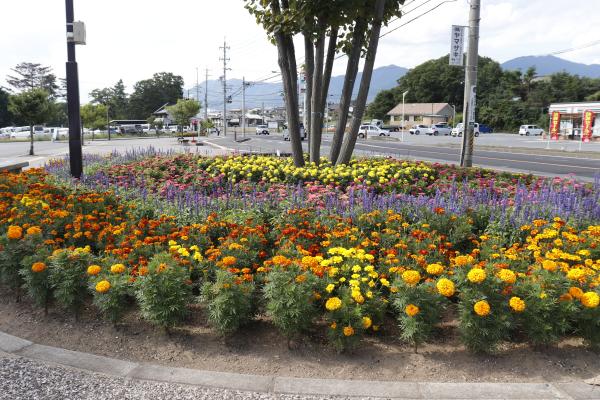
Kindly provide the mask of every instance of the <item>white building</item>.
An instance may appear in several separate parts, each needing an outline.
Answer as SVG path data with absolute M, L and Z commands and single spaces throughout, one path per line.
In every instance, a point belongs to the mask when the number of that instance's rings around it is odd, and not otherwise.
M 551 117 L 553 112 L 559 112 L 561 116 L 560 129 L 560 136 L 571 139 L 580 138 L 583 124 L 583 115 L 585 111 L 593 111 L 596 115 L 593 131 L 592 140 L 600 140 L 600 102 L 580 102 L 578 103 L 561 103 L 551 104 L 549 108 L 549 120 Z

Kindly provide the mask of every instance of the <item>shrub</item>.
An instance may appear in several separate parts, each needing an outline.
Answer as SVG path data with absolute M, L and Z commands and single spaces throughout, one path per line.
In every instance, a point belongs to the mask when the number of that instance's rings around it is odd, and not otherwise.
M 111 260 L 107 260 L 103 264 L 105 268 L 101 268 L 101 272 L 92 275 L 89 285 L 90 290 L 93 294 L 93 303 L 109 321 L 116 325 L 121 319 L 128 305 L 129 298 L 133 293 L 130 274 L 123 264 L 116 263 Z M 90 266 L 87 270 L 97 269 L 96 266 Z M 97 271 L 89 271 L 94 273 Z
M 36 249 L 41 245 L 43 240 L 41 232 L 38 227 L 32 227 L 25 229 L 17 225 L 9 226 L 5 235 L 0 236 L 0 282 L 6 284 L 13 289 L 17 290 L 17 301 L 20 297 L 20 289 L 24 282 L 20 271 L 22 267 L 21 263 L 27 257 L 36 253 Z
M 140 274 L 134 284 L 136 296 L 143 318 L 159 326 L 164 327 L 167 331 L 185 318 L 188 313 L 187 305 L 191 302 L 191 286 L 189 269 L 181 266 L 167 253 L 158 253 L 149 263 L 146 271 Z
M 77 318 L 81 308 L 88 294 L 87 288 L 88 282 L 87 269 L 94 261 L 94 257 L 91 253 L 89 248 L 78 248 L 74 250 L 58 250 L 49 258 L 50 262 L 50 272 L 49 277 L 54 297 L 58 303 L 64 308 L 73 312 Z
M 42 248 L 36 255 L 26 257 L 21 263 L 22 267 L 19 273 L 23 280 L 23 287 L 27 292 L 29 296 L 37 306 L 44 307 L 45 314 L 47 314 L 49 305 L 52 295 L 52 290 L 49 276 L 50 272 L 47 264 L 47 260 L 51 253 L 47 248 Z
M 318 312 L 318 308 L 315 302 L 319 279 L 311 273 L 303 271 L 295 265 L 287 269 L 275 269 L 267 275 L 266 282 L 263 291 L 266 302 L 267 313 L 272 319 L 275 326 L 288 338 L 309 328 Z
M 255 286 L 253 282 L 249 281 L 245 281 L 241 278 L 225 270 L 216 270 L 215 282 L 207 282 L 203 285 L 201 298 L 208 308 L 208 321 L 221 335 L 228 335 L 236 331 L 241 327 L 251 321 L 255 313 L 254 296 Z

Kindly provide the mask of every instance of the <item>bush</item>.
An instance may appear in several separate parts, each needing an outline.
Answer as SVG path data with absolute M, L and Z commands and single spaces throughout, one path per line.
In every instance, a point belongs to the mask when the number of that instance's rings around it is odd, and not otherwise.
M 89 265 L 94 264 L 94 256 L 89 252 L 90 248 L 80 248 L 73 250 L 57 250 L 54 255 L 49 258 L 50 262 L 50 272 L 49 277 L 54 296 L 57 302 L 64 308 L 72 312 L 78 317 L 80 310 L 88 295 L 87 287 L 88 283 L 87 269 Z
M 158 253 L 150 262 L 146 270 L 141 271 L 134 285 L 135 293 L 143 318 L 167 330 L 183 320 L 188 313 L 188 305 L 192 299 L 191 290 L 190 270 L 181 266 L 167 253 Z
M 263 291 L 266 302 L 267 313 L 272 319 L 274 324 L 288 339 L 294 335 L 306 330 L 311 326 L 318 312 L 318 308 L 315 302 L 319 279 L 311 273 L 303 271 L 295 265 L 287 269 L 276 269 L 268 274 Z
M 46 262 L 51 253 L 47 248 L 42 248 L 36 255 L 26 257 L 21 263 L 22 267 L 20 273 L 23 280 L 23 287 L 27 292 L 29 296 L 37 306 L 43 307 L 47 315 L 49 305 L 52 295 L 52 288 L 50 282 L 50 272 Z
M 20 289 L 24 282 L 20 271 L 22 267 L 21 263 L 26 258 L 36 253 L 36 249 L 42 244 L 42 237 L 41 230 L 37 227 L 30 227 L 26 229 L 17 225 L 8 227 L 6 234 L 0 237 L 0 282 L 6 284 L 13 289 L 17 290 L 17 301 L 20 297 Z
M 203 285 L 201 299 L 206 305 L 208 309 L 208 321 L 221 335 L 228 335 L 234 332 L 252 320 L 255 312 L 254 299 L 255 284 L 250 281 L 245 281 L 241 278 L 225 270 L 216 270 L 215 282 L 208 282 Z
M 121 319 L 128 305 L 128 300 L 133 293 L 132 282 L 129 272 L 126 267 L 122 264 L 108 260 L 103 263 L 104 267 L 96 266 L 90 266 L 88 269 L 88 274 L 92 275 L 89 285 L 90 290 L 93 294 L 93 303 L 109 321 L 116 325 Z M 94 268 L 101 268 L 100 272 L 96 274 L 90 274 L 90 272 L 95 273 Z

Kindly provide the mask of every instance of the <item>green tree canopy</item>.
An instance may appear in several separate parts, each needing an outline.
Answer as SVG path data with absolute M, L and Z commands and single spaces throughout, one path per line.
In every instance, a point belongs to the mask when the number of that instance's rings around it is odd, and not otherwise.
M 101 104 L 97 105 L 87 104 L 83 106 L 82 105 L 80 113 L 83 125 L 85 127 L 93 130 L 106 128 L 108 123 L 107 118 L 107 106 Z
M 185 126 L 189 125 L 190 119 L 197 115 L 201 108 L 200 104 L 198 101 L 190 99 L 179 99 L 175 105 L 167 107 L 167 111 L 171 114 L 176 123 L 180 126 Z
M 11 69 L 16 75 L 7 75 L 7 83 L 18 91 L 25 91 L 38 88 L 46 91 L 50 97 L 56 97 L 59 87 L 56 81 L 56 77 L 52 72 L 52 68 L 43 66 L 41 64 L 24 62 Z
M 129 117 L 133 119 L 145 119 L 156 110 L 165 104 L 170 103 L 174 103 L 183 96 L 183 89 L 184 81 L 182 77 L 171 73 L 162 72 L 156 74 L 150 79 L 139 81 L 134 86 L 134 90 L 130 97 L 129 104 Z
M 9 109 L 16 119 L 23 121 L 30 126 L 30 155 L 34 155 L 33 142 L 33 125 L 44 124 L 50 116 L 52 112 L 52 108 L 48 92 L 42 89 L 32 89 L 10 97 L 9 104 Z
M 9 126 L 12 122 L 12 117 L 8 109 L 9 101 L 9 93 L 0 86 L 0 127 Z

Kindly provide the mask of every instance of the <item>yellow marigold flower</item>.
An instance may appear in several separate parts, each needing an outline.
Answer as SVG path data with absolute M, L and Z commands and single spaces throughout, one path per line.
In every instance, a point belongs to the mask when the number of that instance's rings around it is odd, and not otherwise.
M 413 317 L 415 316 L 420 312 L 420 308 L 417 306 L 413 304 L 408 304 L 405 308 L 405 312 L 409 317 Z
M 568 292 L 572 297 L 580 300 L 584 293 L 583 290 L 577 287 L 571 287 Z
M 414 270 L 407 270 L 402 273 L 402 278 L 405 283 L 411 286 L 415 286 L 416 284 L 420 282 L 421 277 L 419 272 Z
M 331 329 L 335 330 L 337 327 L 337 323 L 335 322 L 333 322 L 330 326 Z
M 513 285 L 516 281 L 516 276 L 514 272 L 508 269 L 502 269 L 498 272 L 497 276 L 500 280 L 501 279 L 504 283 Z
M 111 287 L 110 283 L 106 280 L 102 280 L 96 284 L 95 290 L 99 293 L 106 293 Z
M 342 301 L 337 297 L 332 297 L 327 300 L 327 301 L 325 305 L 326 309 L 330 311 L 334 311 L 340 309 L 342 305 Z
M 597 308 L 600 303 L 600 296 L 595 292 L 587 292 L 585 293 L 584 293 L 580 300 L 585 307 L 590 308 Z
M 363 296 L 360 291 L 353 291 L 351 295 L 354 301 L 359 304 L 363 304 L 365 300 Z
M 95 276 L 99 274 L 100 273 L 102 268 L 98 265 L 90 265 L 87 270 L 87 274 L 91 276 Z
M 335 289 L 335 285 L 333 284 L 329 284 L 326 288 L 325 290 L 329 293 L 330 293 Z
M 482 269 L 478 268 L 474 268 L 469 271 L 467 275 L 467 279 L 472 283 L 480 284 L 482 282 L 486 279 L 486 272 Z
M 46 264 L 42 262 L 36 262 L 34 263 L 33 263 L 31 268 L 32 272 L 36 273 L 40 273 L 46 270 Z
M 483 300 L 476 302 L 473 308 L 475 313 L 480 316 L 482 317 L 486 316 L 490 314 L 490 306 L 488 302 L 484 300 Z
M 433 263 L 435 264 L 431 264 L 427 265 L 426 270 L 428 274 L 435 275 L 440 275 L 443 273 L 444 269 L 444 268 L 441 264 Z
M 122 274 L 126 269 L 125 265 L 121 264 L 113 264 L 110 269 L 112 274 Z
M 344 336 L 348 337 L 354 335 L 354 330 L 351 326 L 347 326 L 343 328 L 343 332 Z
M 517 297 L 511 297 L 510 301 L 509 299 L 509 304 L 512 309 L 516 312 L 522 312 L 524 311 L 526 307 L 525 303 L 521 298 Z
M 453 296 L 455 292 L 455 287 L 454 283 L 450 280 L 446 278 L 442 278 L 436 283 L 436 287 L 438 291 L 442 296 L 449 297 Z
M 20 226 L 9 226 L 8 229 L 7 233 L 7 237 L 12 240 L 16 240 L 21 238 L 23 230 Z
M 381 278 L 380 281 L 383 286 L 388 287 L 390 286 L 390 284 L 388 280 L 384 278 Z
M 42 230 L 37 226 L 31 226 L 33 227 L 29 227 L 26 232 L 28 236 L 29 235 L 41 234 Z
M 572 268 L 572 269 L 568 271 L 567 276 L 568 279 L 573 280 L 578 280 L 584 277 L 585 276 L 585 272 L 583 269 L 579 268 Z
M 372 321 L 370 317 L 366 316 L 362 318 L 362 325 L 364 329 L 369 329 L 372 325 Z
M 295 280 L 297 284 L 298 283 L 302 283 L 306 280 L 306 276 L 305 274 L 301 274 L 301 275 L 296 276 Z
M 557 269 L 557 264 L 555 261 L 551 260 L 544 260 L 542 263 L 542 265 L 543 269 L 544 269 L 551 272 L 555 272 Z

